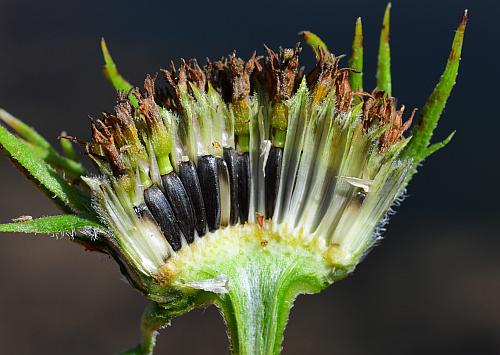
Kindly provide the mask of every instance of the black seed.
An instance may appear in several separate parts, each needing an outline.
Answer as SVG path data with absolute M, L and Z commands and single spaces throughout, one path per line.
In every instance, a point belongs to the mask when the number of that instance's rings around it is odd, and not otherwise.
M 206 234 L 207 228 L 206 216 L 204 203 L 200 185 L 194 164 L 190 161 L 184 161 L 179 164 L 179 169 L 178 173 L 191 202 L 194 214 L 195 229 L 200 237 Z
M 144 191 L 144 199 L 147 206 L 157 223 L 160 227 L 166 239 L 175 252 L 181 248 L 181 238 L 182 234 L 180 229 L 179 229 L 175 215 L 166 197 L 158 187 L 152 186 Z
M 234 148 L 223 148 L 223 158 L 226 163 L 228 169 L 229 175 L 230 197 L 231 201 L 230 224 L 235 225 L 238 221 L 239 216 L 238 201 L 238 183 L 237 154 Z
M 187 242 L 190 243 L 194 241 L 194 231 L 195 229 L 193 212 L 188 195 L 181 181 L 175 172 L 172 172 L 161 177 L 165 193 L 167 198 L 179 224 L 179 226 Z
M 248 219 L 250 198 L 250 161 L 248 153 L 237 154 L 238 160 L 238 205 L 239 209 L 240 221 L 243 225 Z
M 272 147 L 269 152 L 265 168 L 265 208 L 266 218 L 272 218 L 274 211 L 279 188 L 281 173 L 282 158 L 283 154 L 283 149 L 276 147 Z
M 218 178 L 219 182 L 220 202 L 220 210 L 221 208 L 220 217 L 220 226 L 227 226 L 230 220 L 231 206 L 230 178 L 229 177 L 228 167 L 223 159 L 219 157 L 216 157 Z
M 197 169 L 198 178 L 200 183 L 205 209 L 206 217 L 209 231 L 216 231 L 220 226 L 220 197 L 219 184 L 217 170 L 217 163 L 215 157 L 211 155 L 206 155 L 198 158 Z

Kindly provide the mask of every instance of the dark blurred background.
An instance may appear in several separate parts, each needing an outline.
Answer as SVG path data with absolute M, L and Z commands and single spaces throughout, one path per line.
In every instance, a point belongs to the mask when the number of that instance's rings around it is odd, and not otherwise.
M 448 147 L 429 159 L 409 186 L 409 195 L 390 224 L 384 240 L 358 268 L 353 275 L 319 295 L 299 297 L 293 310 L 284 343 L 283 354 L 500 354 L 500 267 L 499 146 L 500 118 L 496 111 L 500 94 L 495 84 L 500 79 L 498 60 L 500 4 L 497 0 L 465 1 L 394 1 L 392 14 L 393 92 L 408 107 L 421 107 L 437 81 L 447 59 L 454 31 L 465 7 L 470 14 L 459 78 L 434 139 L 444 139 L 453 129 L 458 132 Z M 320 35 L 334 52 L 349 54 L 355 18 L 362 16 L 365 36 L 365 87 L 373 88 L 380 24 L 386 2 L 369 0 L 345 1 L 256 1 L 241 3 L 226 1 L 190 2 L 148 1 L 0 1 L 0 106 L 34 126 L 54 143 L 62 128 L 80 138 L 89 139 L 88 114 L 98 115 L 101 110 L 110 110 L 114 102 L 114 91 L 101 75 L 100 37 L 104 36 L 122 73 L 135 84 L 140 84 L 145 76 L 182 57 L 217 58 L 235 49 L 245 58 L 256 48 L 262 50 L 262 44 L 291 46 L 298 40 L 297 31 L 308 29 Z M 123 281 L 114 262 L 70 242 L 42 236 L 1 235 L 0 242 L 0 354 L 113 354 L 135 344 L 139 338 L 138 322 L 146 300 Z M 214 308 L 193 312 L 176 320 L 159 337 L 157 354 L 225 354 L 228 346 L 222 320 Z M 5 157 L 0 157 L 0 222 L 25 214 L 36 217 L 58 213 L 57 209 L 22 176 Z M 314 56 L 305 48 L 302 62 L 311 64 Z

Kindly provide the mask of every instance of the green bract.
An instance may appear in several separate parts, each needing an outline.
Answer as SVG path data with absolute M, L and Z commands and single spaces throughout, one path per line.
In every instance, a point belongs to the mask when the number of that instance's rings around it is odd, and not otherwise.
M 316 55 L 317 65 L 305 75 L 299 65 L 300 46 L 276 52 L 265 46 L 266 56 L 252 55 L 246 62 L 233 53 L 217 62 L 208 62 L 202 69 L 195 59 L 162 71 L 165 84 L 148 75 L 143 89 L 135 88 L 119 74 L 103 39 L 101 43 L 105 61 L 104 73 L 119 93 L 115 111 L 92 121 L 92 142 L 84 144 L 86 154 L 96 166 L 96 173 L 85 172 L 68 135 L 61 136 L 62 155 L 32 128 L 1 109 L 0 118 L 17 136 L 0 125 L 0 144 L 7 155 L 42 190 L 59 205 L 65 214 L 37 219 L 21 218 L 0 226 L 0 232 L 67 234 L 86 247 L 109 254 L 117 261 L 130 283 L 153 301 L 142 319 L 143 341 L 127 354 L 152 354 L 157 330 L 191 309 L 213 304 L 220 309 L 227 326 L 233 354 L 279 354 L 283 334 L 294 299 L 301 294 L 318 292 L 349 274 L 380 238 L 381 229 L 422 160 L 448 143 L 453 134 L 441 143 L 429 143 L 457 75 L 467 17 L 466 12 L 457 30 L 445 71 L 413 127 L 411 136 L 405 136 L 416 110 L 406 116 L 392 95 L 389 39 L 390 3 L 384 15 L 378 58 L 377 89 L 363 92 L 363 39 L 361 19 L 357 19 L 349 68 L 339 68 L 341 57 L 333 55 L 319 37 L 307 31 L 301 33 Z

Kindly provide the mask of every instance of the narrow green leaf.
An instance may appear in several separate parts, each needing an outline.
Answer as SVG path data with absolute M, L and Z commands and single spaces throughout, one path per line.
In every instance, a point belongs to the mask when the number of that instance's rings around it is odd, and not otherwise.
M 101 49 L 104 57 L 105 63 L 103 68 L 103 72 L 106 77 L 112 84 L 117 91 L 123 91 L 127 92 L 134 87 L 120 75 L 107 47 L 104 37 L 101 40 Z
M 19 139 L 20 143 L 24 143 L 29 150 L 37 155 L 47 163 L 54 168 L 60 170 L 66 174 L 69 174 L 68 178 L 79 177 L 86 174 L 85 169 L 82 164 L 55 153 L 50 150 L 46 150 L 40 147 Z
M 105 41 L 103 37 L 101 40 L 101 48 L 105 62 L 105 64 L 103 68 L 103 72 L 105 76 L 110 82 L 117 91 L 122 91 L 128 93 L 130 92 L 129 97 L 130 102 L 135 108 L 139 104 L 137 99 L 131 92 L 133 86 L 125 79 L 121 76 L 110 54 Z
M 349 73 L 349 81 L 352 91 L 363 91 L 363 43 L 362 22 L 360 17 L 356 20 L 354 38 L 353 40 L 351 56 L 348 63 L 349 67 L 354 70 Z
M 54 147 L 42 136 L 33 128 L 29 126 L 3 109 L 0 108 L 0 119 L 7 125 L 20 135 L 31 150 L 40 156 L 48 163 L 66 172 L 76 176 L 80 176 L 86 173 L 85 169 L 82 164 L 76 161 L 72 161 L 64 157 L 56 151 Z
M 60 215 L 44 217 L 39 218 L 22 222 L 12 223 L 0 224 L 0 232 L 29 233 L 42 233 L 46 234 L 61 233 L 74 233 L 86 229 L 105 229 L 104 227 L 96 222 L 80 216 L 68 214 L 66 215 Z
M 388 96 L 392 96 L 391 71 L 391 60 L 389 40 L 390 28 L 390 17 L 391 3 L 388 3 L 384 15 L 380 39 L 378 59 L 377 78 L 377 86 L 379 90 L 386 92 Z
M 72 211 L 91 212 L 90 201 L 90 196 L 72 186 L 67 182 L 48 164 L 38 155 L 33 153 L 21 139 L 15 136 L 2 126 L 0 126 L 0 145 L 12 161 L 21 168 L 21 170 L 43 190 L 49 197 L 54 199 L 64 211 Z
M 412 158 L 414 162 L 414 167 L 407 179 L 407 183 L 416 171 L 418 164 L 428 156 L 445 145 L 451 140 L 453 133 L 442 142 L 429 147 L 431 138 L 434 131 L 455 83 L 458 72 L 465 30 L 468 18 L 467 11 L 465 11 L 454 37 L 451 51 L 445 68 L 439 82 L 428 99 L 422 110 L 421 114 L 412 131 L 412 138 L 405 150 L 403 154 L 406 157 Z
M 454 135 L 455 135 L 456 131 L 453 131 L 446 139 L 440 142 L 436 143 L 433 144 L 426 149 L 423 157 L 422 160 L 426 158 L 434 153 L 444 147 L 450 142 Z
M 67 133 L 63 131 L 60 136 L 59 138 L 61 147 L 66 157 L 67 158 L 76 162 L 80 161 L 79 160 L 78 155 L 71 140 L 64 138 L 67 134 Z
M 309 31 L 301 31 L 298 35 L 302 36 L 306 43 L 307 44 L 312 48 L 316 56 L 318 56 L 319 50 L 320 47 L 327 54 L 329 51 L 326 45 L 318 36 L 313 33 Z
M 42 148 L 49 149 L 53 149 L 50 143 L 33 128 L 29 126 L 5 110 L 0 107 L 0 119 L 8 126 L 18 133 L 22 137 L 31 143 Z

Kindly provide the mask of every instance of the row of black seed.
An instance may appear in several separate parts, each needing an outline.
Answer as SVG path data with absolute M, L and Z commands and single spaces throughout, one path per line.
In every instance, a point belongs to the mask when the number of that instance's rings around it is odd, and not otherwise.
M 153 218 L 161 229 L 166 239 L 175 251 L 179 250 L 182 245 L 182 236 L 189 243 L 194 242 L 195 230 L 200 237 L 205 235 L 208 231 L 213 232 L 223 226 L 246 222 L 248 218 L 250 199 L 250 162 L 248 153 L 239 154 L 232 148 L 224 148 L 223 158 L 210 155 L 199 156 L 196 166 L 190 161 L 180 162 L 177 171 L 162 176 L 162 187 L 154 186 L 147 188 L 144 192 L 144 198 L 145 204 L 136 208 L 136 213 L 142 218 Z M 221 200 L 221 188 L 228 187 L 230 198 L 229 204 Z

